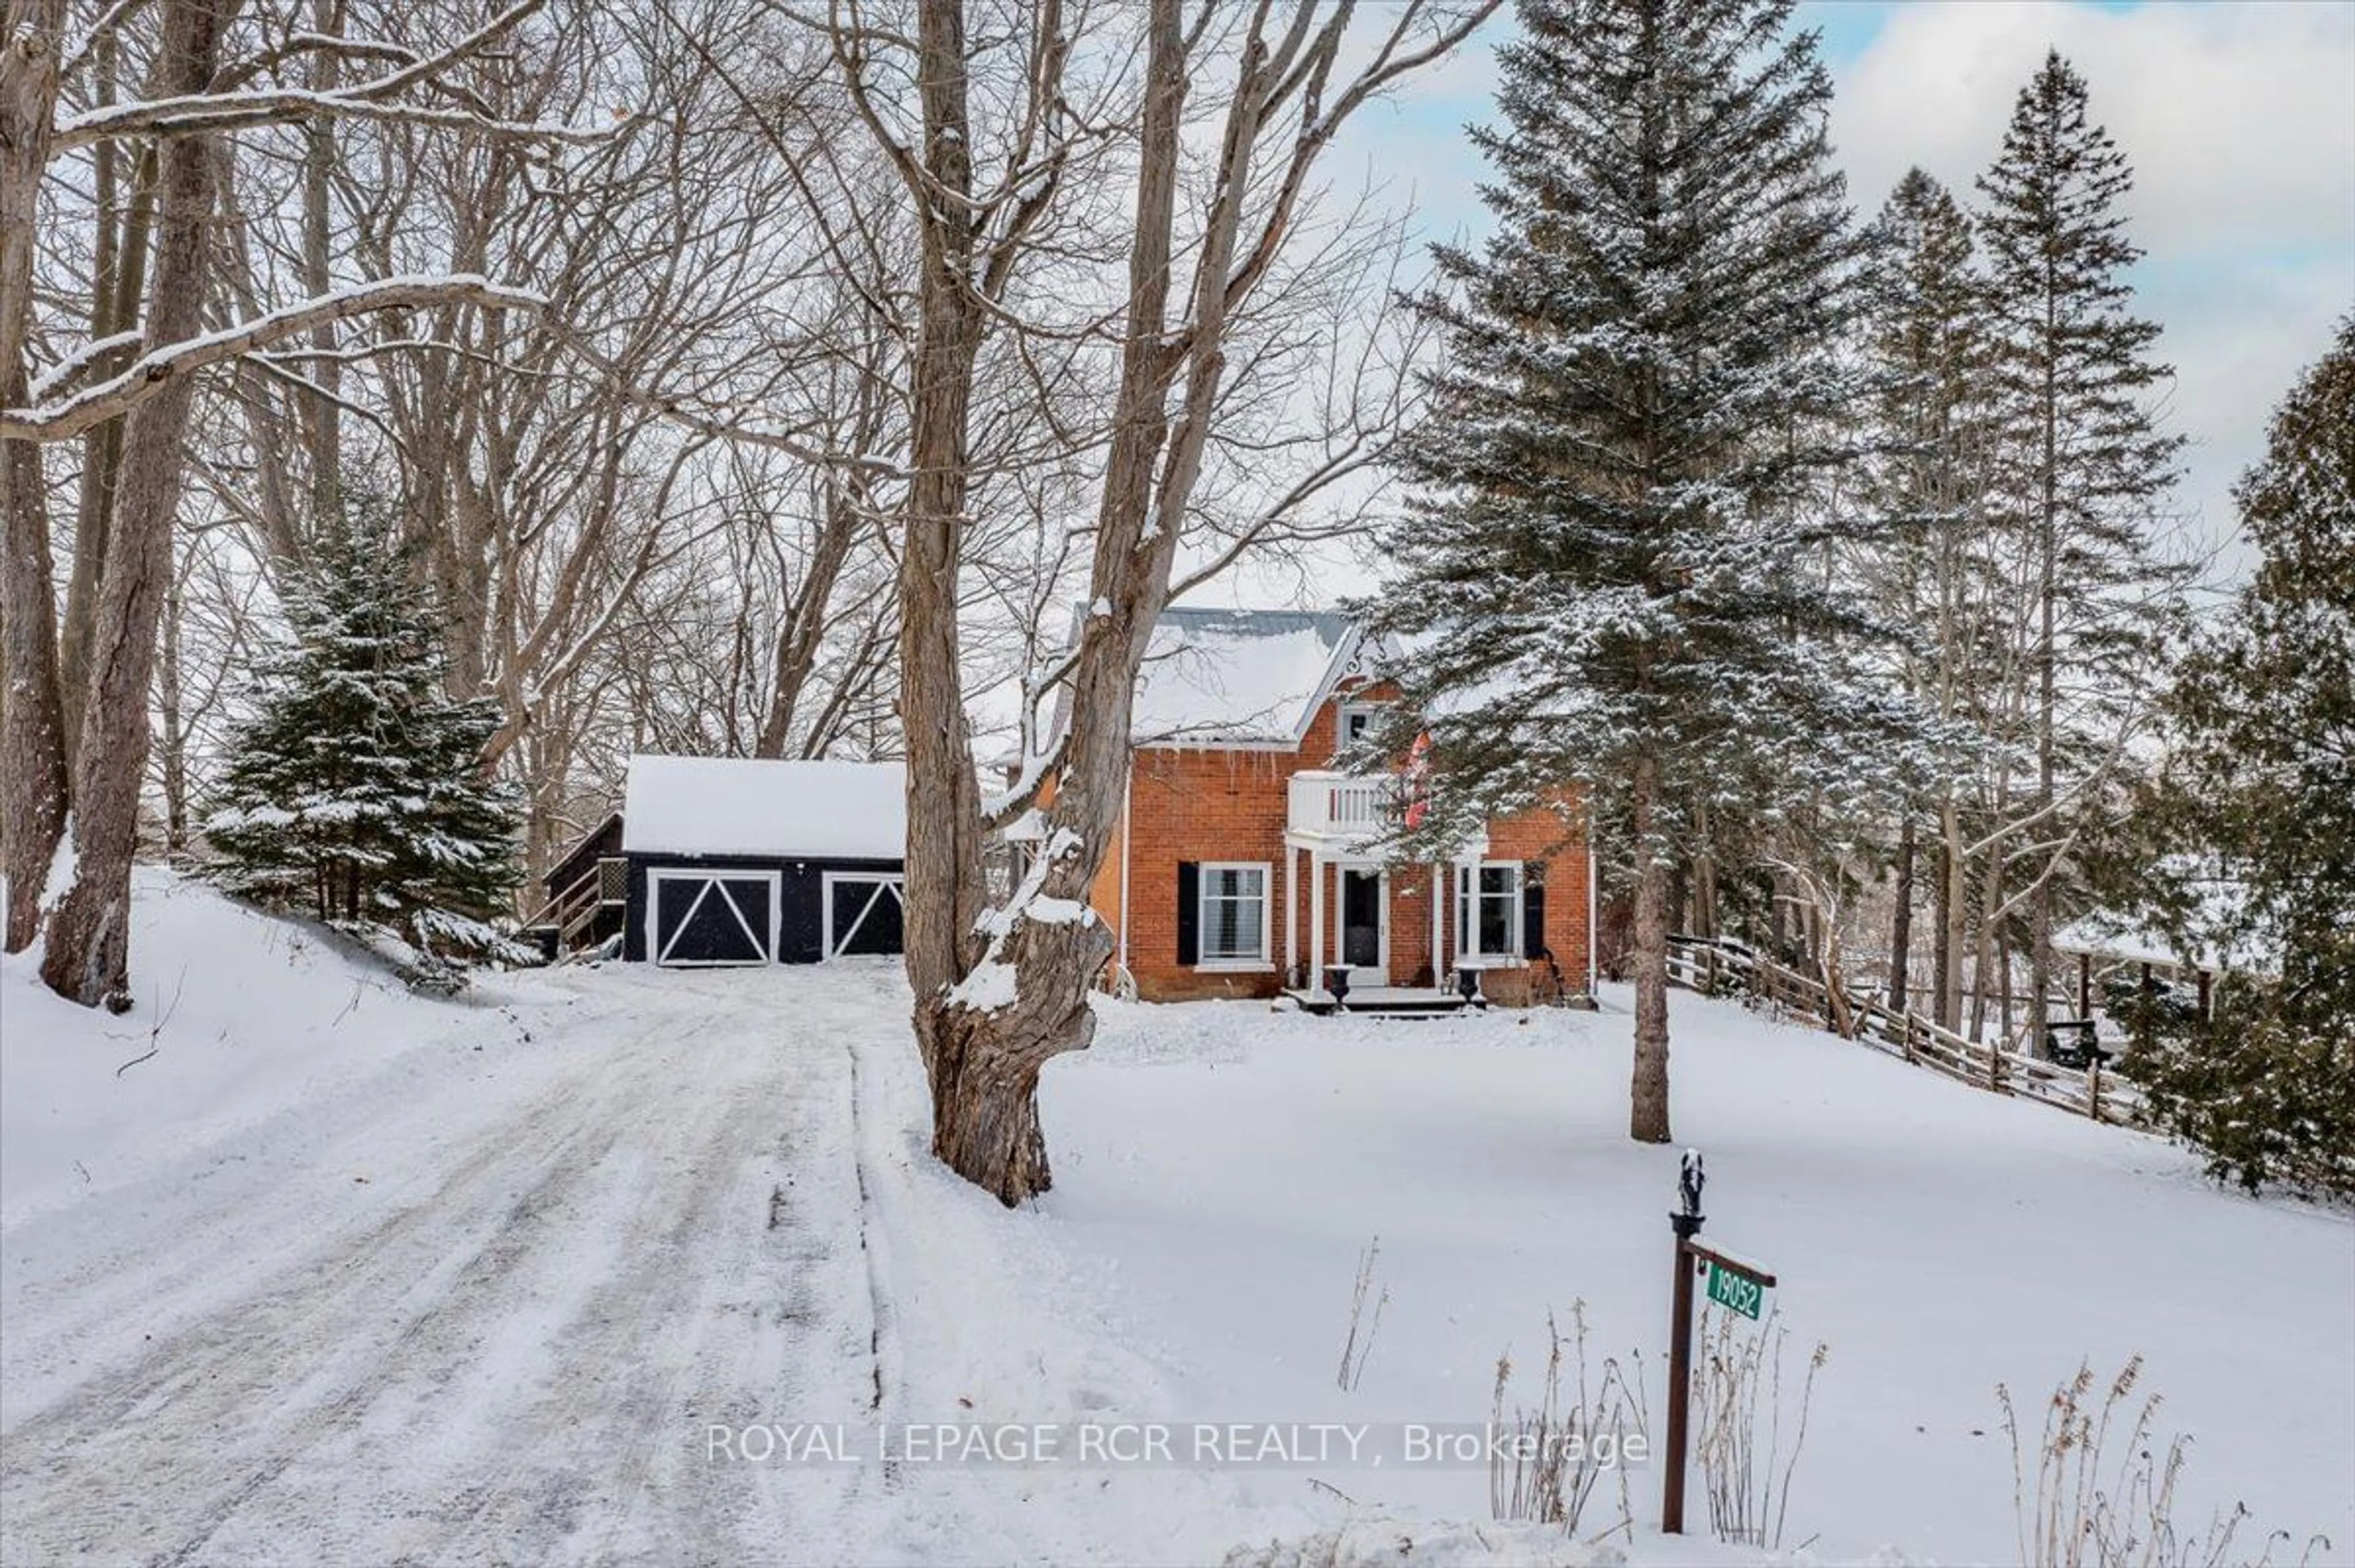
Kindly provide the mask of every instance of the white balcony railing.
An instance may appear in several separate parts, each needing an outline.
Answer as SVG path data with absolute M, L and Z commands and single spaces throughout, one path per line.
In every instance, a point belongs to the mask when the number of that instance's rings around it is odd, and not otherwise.
M 1397 781 L 1390 777 L 1371 777 L 1328 771 L 1305 771 L 1293 774 L 1288 783 L 1287 828 L 1290 835 L 1337 848 L 1360 848 L 1392 830 L 1401 805 Z

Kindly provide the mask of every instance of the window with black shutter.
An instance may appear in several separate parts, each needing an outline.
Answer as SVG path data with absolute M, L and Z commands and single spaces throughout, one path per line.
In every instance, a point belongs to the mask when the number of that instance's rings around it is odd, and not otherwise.
M 1522 955 L 1533 960 L 1548 955 L 1549 951 L 1545 927 L 1545 889 L 1541 880 L 1527 880 L 1523 888 Z

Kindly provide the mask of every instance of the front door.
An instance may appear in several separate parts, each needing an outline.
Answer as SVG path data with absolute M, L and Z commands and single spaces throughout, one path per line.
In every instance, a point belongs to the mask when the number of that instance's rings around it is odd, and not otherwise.
M 1340 956 L 1350 967 L 1352 987 L 1388 985 L 1385 874 L 1378 869 L 1365 870 L 1344 869 L 1340 870 Z

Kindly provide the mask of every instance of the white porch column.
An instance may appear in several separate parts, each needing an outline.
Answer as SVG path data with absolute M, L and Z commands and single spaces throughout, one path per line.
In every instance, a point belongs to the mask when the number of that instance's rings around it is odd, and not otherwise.
M 1431 873 L 1431 958 L 1435 987 L 1443 993 L 1446 990 L 1446 967 L 1444 961 L 1444 943 L 1446 902 L 1444 887 L 1444 868 L 1434 861 Z
M 1288 986 L 1298 965 L 1299 955 L 1298 938 L 1297 879 L 1298 849 L 1287 842 L 1284 851 L 1284 875 L 1282 880 L 1285 933 L 1285 965 L 1282 983 Z
M 1311 883 L 1310 888 L 1310 964 L 1307 989 L 1313 993 L 1323 990 L 1325 980 L 1325 889 L 1327 862 L 1321 853 L 1312 849 L 1309 853 Z

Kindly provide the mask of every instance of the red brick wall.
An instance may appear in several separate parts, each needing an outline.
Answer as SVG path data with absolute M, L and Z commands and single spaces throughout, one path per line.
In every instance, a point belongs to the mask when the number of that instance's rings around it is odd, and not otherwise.
M 1312 953 L 1306 856 L 1295 853 L 1287 877 L 1284 841 L 1288 780 L 1295 772 L 1329 767 L 1338 700 L 1327 703 L 1297 752 L 1152 748 L 1138 752 L 1131 783 L 1125 863 L 1131 882 L 1125 961 L 1142 997 L 1152 1001 L 1276 995 L 1286 952 L 1283 898 L 1288 887 L 1295 907 L 1301 963 Z M 1266 862 L 1271 875 L 1270 967 L 1266 972 L 1207 971 L 1178 963 L 1178 866 L 1184 861 Z M 1587 857 L 1582 827 L 1561 813 L 1541 809 L 1491 825 L 1488 859 L 1522 859 L 1527 876 L 1542 876 L 1547 886 L 1545 938 L 1570 990 L 1583 990 L 1588 961 Z M 1391 983 L 1412 984 L 1431 966 L 1432 877 L 1428 865 L 1393 869 L 1389 892 Z M 1117 836 L 1092 891 L 1092 903 L 1117 933 L 1121 923 L 1123 856 Z M 1508 1004 L 1527 999 L 1530 976 L 1516 969 L 1485 975 L 1484 988 Z M 1338 887 L 1327 883 L 1324 952 L 1328 964 L 1339 955 Z M 1453 873 L 1442 873 L 1445 904 L 1443 961 L 1453 957 Z

